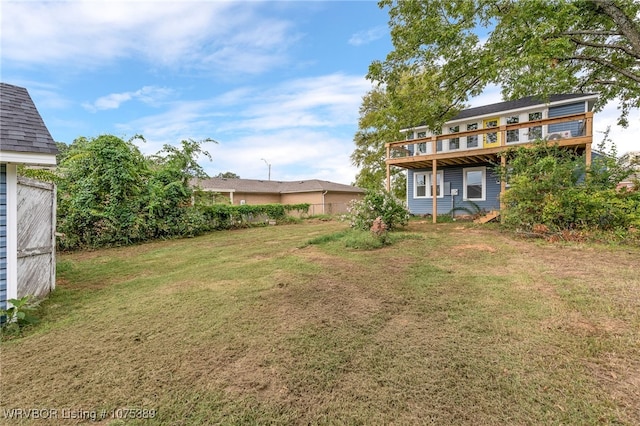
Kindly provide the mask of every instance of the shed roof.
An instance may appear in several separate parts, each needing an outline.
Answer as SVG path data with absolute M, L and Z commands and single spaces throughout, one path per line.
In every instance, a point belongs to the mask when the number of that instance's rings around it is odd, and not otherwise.
M 40 115 L 27 90 L 24 88 L 0 82 L 0 151 L 10 151 L 28 153 L 50 154 L 54 155 L 58 153 L 55 142 Z
M 263 193 L 290 193 L 326 191 L 339 192 L 364 193 L 365 189 L 349 185 L 315 179 L 310 180 L 288 181 L 271 181 L 248 179 L 239 179 L 212 178 L 208 179 L 195 179 L 191 183 L 205 190 L 223 192 L 240 192 Z

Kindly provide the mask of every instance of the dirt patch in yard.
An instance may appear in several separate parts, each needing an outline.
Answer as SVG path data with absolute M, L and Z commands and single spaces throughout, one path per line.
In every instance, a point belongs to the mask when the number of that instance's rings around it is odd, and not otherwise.
M 468 244 L 464 245 L 459 245 L 452 247 L 452 250 L 457 251 L 459 256 L 464 256 L 469 254 L 464 252 L 467 250 L 471 250 L 482 251 L 491 253 L 495 253 L 497 251 L 496 248 L 486 244 Z

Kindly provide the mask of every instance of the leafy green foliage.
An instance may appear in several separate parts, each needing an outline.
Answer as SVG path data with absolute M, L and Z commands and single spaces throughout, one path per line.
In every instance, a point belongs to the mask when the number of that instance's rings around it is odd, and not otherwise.
M 386 183 L 386 167 L 385 162 L 386 154 L 385 143 L 397 139 L 399 135 L 400 126 L 393 117 L 393 108 L 386 91 L 382 88 L 375 88 L 364 97 L 360 110 L 359 127 L 354 139 L 356 147 L 351 156 L 352 163 L 360 169 L 357 175 L 355 184 L 359 187 L 374 191 L 379 191 L 385 189 Z M 394 168 L 391 172 L 391 190 L 399 198 L 403 198 L 405 193 L 406 175 L 401 170 Z
M 269 220 L 284 221 L 288 219 L 288 214 L 295 212 L 301 215 L 308 213 L 310 206 L 307 202 L 299 204 L 285 205 L 279 204 L 245 205 L 215 204 L 208 206 L 199 206 L 198 209 L 202 214 L 206 224 L 205 227 L 207 230 L 211 229 L 222 230 L 248 226 L 252 224 L 260 223 L 264 223 Z
M 369 231 L 377 217 L 380 217 L 388 230 L 393 230 L 408 224 L 409 217 L 409 213 L 403 202 L 399 200 L 390 193 L 385 191 L 378 192 L 368 191 L 363 200 L 353 200 L 349 203 L 348 212 L 345 216 L 352 228 Z
M 623 166 L 611 154 L 596 155 L 590 168 L 585 167 L 585 159 L 574 152 L 541 141 L 531 148 L 519 147 L 506 152 L 508 159 L 506 168 L 500 170 L 501 176 L 509 182 L 510 187 L 504 195 L 503 223 L 509 227 L 526 231 L 533 231 L 540 229 L 556 232 L 566 230 L 600 230 L 627 229 L 631 226 L 640 227 L 640 191 L 618 191 L 615 186 L 619 180 L 629 174 L 629 170 Z
M 215 177 L 215 178 L 234 179 L 238 179 L 241 177 L 235 173 L 231 172 L 226 172 L 222 173 L 222 172 L 213 177 Z
M 371 63 L 368 77 L 385 85 L 400 116 L 408 121 L 406 128 L 420 122 L 436 129 L 465 105 L 468 99 L 481 93 L 488 84 L 495 84 L 501 87 L 506 100 L 535 95 L 545 99 L 549 94 L 573 92 L 600 93 L 595 105 L 596 112 L 613 99 L 619 99 L 621 114 L 618 122 L 626 126 L 629 109 L 640 106 L 640 73 L 637 66 L 640 55 L 640 2 L 599 0 L 558 1 L 542 0 L 511 1 L 505 0 L 428 0 L 416 1 L 382 0 L 378 5 L 389 10 L 391 38 L 395 49 L 383 60 Z M 482 33 L 489 34 L 481 40 Z
M 40 302 L 39 300 L 35 300 L 32 296 L 28 295 L 18 299 L 9 299 L 8 302 L 12 306 L 7 309 L 0 310 L 0 317 L 2 320 L 1 328 L 2 328 L 3 335 L 19 335 L 24 327 L 38 322 L 38 319 L 31 313 L 36 309 Z
M 201 155 L 211 158 L 201 145 L 212 140 L 197 141 L 189 140 L 182 141 L 180 148 L 166 145 L 160 153 L 148 158 L 144 157 L 133 141 L 137 139 L 145 141 L 140 135 L 126 141 L 112 135 L 102 135 L 95 138 L 78 138 L 69 147 L 59 167 L 58 194 L 58 230 L 65 235 L 60 241 L 61 248 L 68 249 L 121 245 L 162 237 L 195 235 L 205 230 L 205 221 L 200 212 L 191 206 L 191 198 L 193 190 L 189 184 L 190 178 L 207 176 L 196 160 Z

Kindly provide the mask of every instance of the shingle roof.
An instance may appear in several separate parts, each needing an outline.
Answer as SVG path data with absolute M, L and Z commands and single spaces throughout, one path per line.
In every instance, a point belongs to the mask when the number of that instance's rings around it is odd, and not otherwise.
M 516 100 L 497 103 L 463 110 L 457 115 L 450 120 L 451 121 L 472 117 L 485 115 L 505 111 L 514 110 L 547 103 L 558 102 L 571 99 L 596 96 L 592 94 L 578 93 L 580 94 L 570 94 L 550 95 L 548 99 L 542 99 L 538 97 L 532 96 L 527 97 Z
M 212 178 L 208 179 L 196 179 L 191 183 L 205 190 L 225 192 L 231 191 L 240 192 L 267 193 L 287 193 L 324 191 L 341 192 L 364 193 L 364 189 L 348 185 L 315 179 L 311 180 L 293 181 L 270 181 L 247 179 L 236 179 Z
M 0 150 L 7 151 L 50 154 L 57 154 L 58 150 L 53 139 L 36 108 L 27 90 L 24 88 L 0 82 Z

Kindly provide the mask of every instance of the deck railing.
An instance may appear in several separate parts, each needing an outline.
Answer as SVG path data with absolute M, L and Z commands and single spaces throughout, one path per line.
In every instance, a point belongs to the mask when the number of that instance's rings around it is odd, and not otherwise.
M 458 152 L 461 157 L 478 154 L 484 151 L 499 151 L 512 146 L 532 143 L 537 139 L 557 140 L 560 145 L 580 145 L 592 142 L 592 126 L 593 112 L 587 112 L 564 116 L 504 125 L 498 127 L 478 129 L 392 142 L 386 144 L 387 151 L 386 156 L 388 164 L 401 163 L 411 161 L 411 157 L 420 157 L 420 160 L 435 158 L 442 154 L 448 157 Z

